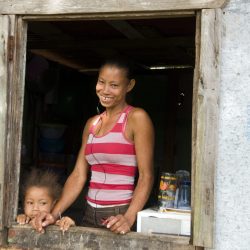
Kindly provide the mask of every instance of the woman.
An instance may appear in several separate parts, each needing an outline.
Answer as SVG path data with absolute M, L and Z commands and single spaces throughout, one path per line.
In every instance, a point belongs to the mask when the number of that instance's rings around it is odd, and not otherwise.
M 52 224 L 76 199 L 85 185 L 90 165 L 91 177 L 87 198 L 87 206 L 83 220 L 84 225 L 98 227 L 105 227 L 115 233 L 124 234 L 130 231 L 136 220 L 137 212 L 141 210 L 149 197 L 153 182 L 153 160 L 154 132 L 152 123 L 146 112 L 142 109 L 129 106 L 126 101 L 126 95 L 133 89 L 135 82 L 129 65 L 126 61 L 120 60 L 108 60 L 100 69 L 98 80 L 96 86 L 96 92 L 100 103 L 106 110 L 101 114 L 93 117 L 88 120 L 85 126 L 82 139 L 82 145 L 80 149 L 74 170 L 65 183 L 62 196 L 55 206 L 51 214 L 42 213 L 33 221 L 33 225 L 40 233 L 47 224 Z M 139 174 L 135 189 L 134 182 L 137 170 Z

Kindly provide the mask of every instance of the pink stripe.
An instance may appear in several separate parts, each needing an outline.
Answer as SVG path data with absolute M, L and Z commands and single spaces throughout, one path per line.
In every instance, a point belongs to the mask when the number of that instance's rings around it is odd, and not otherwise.
M 93 144 L 91 143 L 114 143 L 114 142 L 123 144 L 127 144 L 134 145 L 134 143 L 126 139 L 122 133 L 117 133 L 111 132 L 103 136 L 99 137 L 97 136 L 93 136 L 93 134 L 90 134 L 87 143 Z
M 91 181 L 101 183 L 115 184 L 119 183 L 120 184 L 134 184 L 134 182 L 135 178 L 132 176 L 121 175 L 115 174 L 110 174 L 102 172 L 96 171 L 92 171 L 91 180 Z
M 123 113 L 122 113 L 118 121 L 118 123 L 123 123 L 124 119 L 127 114 L 125 112 Z
M 114 205 L 125 204 L 129 204 L 131 200 L 132 199 L 122 200 L 118 200 L 114 201 L 104 200 L 106 201 L 101 200 L 91 199 L 91 198 L 87 196 L 86 199 L 91 202 L 96 204 L 103 205 Z
M 99 164 L 101 165 L 92 165 L 91 167 L 91 171 L 103 172 L 109 174 L 116 174 L 130 176 L 135 176 L 137 172 L 137 168 L 132 166 L 128 166 L 112 164 L 107 164 L 109 165 L 103 164 Z
M 130 184 L 121 184 L 123 185 L 117 184 L 107 184 L 91 182 L 90 183 L 89 187 L 95 189 L 100 189 L 115 190 L 113 191 L 118 190 L 134 190 L 134 185 Z
M 97 153 L 93 155 L 92 154 L 86 155 L 86 158 L 88 162 L 90 165 L 107 164 L 112 164 L 121 165 L 132 166 L 136 167 L 137 165 L 136 157 L 133 155 L 114 154 L 107 154 Z
M 135 150 L 134 145 L 117 143 L 96 143 L 91 145 L 87 143 L 86 147 L 85 154 L 101 153 L 114 154 L 120 154 L 135 155 Z
M 114 201 L 118 200 L 122 200 L 131 199 L 133 194 L 133 190 L 115 190 L 93 189 L 89 188 L 88 191 L 87 195 L 91 198 L 93 199 Z

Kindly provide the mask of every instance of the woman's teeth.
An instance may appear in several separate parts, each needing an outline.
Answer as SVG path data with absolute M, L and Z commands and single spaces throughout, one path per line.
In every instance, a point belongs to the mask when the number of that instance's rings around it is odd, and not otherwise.
M 104 101 L 109 100 L 111 98 L 107 97 L 103 97 Z

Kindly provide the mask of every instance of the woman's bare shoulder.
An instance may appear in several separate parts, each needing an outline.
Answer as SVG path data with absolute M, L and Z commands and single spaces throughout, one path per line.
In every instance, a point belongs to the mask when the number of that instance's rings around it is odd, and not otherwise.
M 143 118 L 143 120 L 147 119 L 151 119 L 150 118 L 148 114 L 144 109 L 137 107 L 133 107 L 133 109 L 131 109 L 130 114 L 131 119 L 134 121 L 141 121 Z
M 95 115 L 91 117 L 87 120 L 86 125 L 86 126 L 90 126 L 93 125 L 93 124 L 95 121 L 99 116 L 100 115 Z
M 84 134 L 89 134 L 90 129 L 91 127 L 94 123 L 97 118 L 98 120 L 98 116 L 100 115 L 95 115 L 91 117 L 90 117 L 85 124 L 84 130 Z

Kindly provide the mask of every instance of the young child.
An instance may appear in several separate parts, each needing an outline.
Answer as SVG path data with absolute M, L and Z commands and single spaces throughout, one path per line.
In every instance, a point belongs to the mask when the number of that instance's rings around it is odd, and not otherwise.
M 47 171 L 43 171 L 36 169 L 32 169 L 31 173 L 26 180 L 22 188 L 22 193 L 24 197 L 24 214 L 19 214 L 17 217 L 17 223 L 22 224 L 20 225 L 31 223 L 32 219 L 41 212 L 51 212 L 56 202 L 59 198 L 61 194 L 62 188 L 58 181 L 58 177 L 54 173 Z M 63 232 L 67 230 L 70 226 L 74 226 L 75 222 L 71 218 L 67 217 L 62 217 L 59 215 L 60 219 L 56 221 L 55 225 L 58 225 Z

